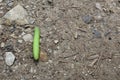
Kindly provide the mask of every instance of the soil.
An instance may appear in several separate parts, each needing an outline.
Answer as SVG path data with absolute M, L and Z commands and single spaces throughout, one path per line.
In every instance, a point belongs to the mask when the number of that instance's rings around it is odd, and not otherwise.
M 0 80 L 120 80 L 120 9 L 120 1 L 118 0 L 4 0 L 0 4 L 4 7 L 0 9 L 5 12 L 0 14 L 0 17 L 4 16 L 4 14 L 18 4 L 22 5 L 25 8 L 29 15 L 31 17 L 36 20 L 32 24 L 20 26 L 15 24 L 7 25 L 2 25 L 3 29 L 0 29 L 0 43 L 5 43 L 5 47 L 0 47 Z M 20 35 L 24 32 L 33 35 L 33 30 L 35 26 L 39 27 L 41 31 L 41 49 L 46 52 L 48 57 L 48 61 L 44 62 L 40 60 L 36 64 L 32 57 L 32 43 L 24 41 Z M 13 52 L 16 58 L 15 63 L 11 66 L 7 66 L 5 62 L 4 57 L 5 52 Z M 23 40 L 23 42 L 19 44 L 18 40 Z M 100 6 L 95 4 L 99 2 Z M 11 5 L 7 5 L 11 1 Z

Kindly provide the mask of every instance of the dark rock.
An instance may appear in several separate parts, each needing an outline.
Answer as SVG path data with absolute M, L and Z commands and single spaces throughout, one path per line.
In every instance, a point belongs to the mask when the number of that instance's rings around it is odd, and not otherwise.
M 7 45 L 3 48 L 7 51 L 14 51 L 13 45 L 9 44 Z

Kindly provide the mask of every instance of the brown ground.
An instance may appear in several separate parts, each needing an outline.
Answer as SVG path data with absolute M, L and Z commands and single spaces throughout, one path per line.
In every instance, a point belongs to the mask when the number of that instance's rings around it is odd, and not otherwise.
M 20 4 L 26 9 L 31 17 L 35 18 L 35 22 L 31 25 L 37 25 L 40 27 L 41 31 L 41 48 L 47 53 L 48 57 L 48 61 L 46 62 L 39 61 L 36 65 L 31 57 L 32 53 L 32 43 L 27 42 L 23 41 L 23 43 L 18 43 L 18 39 L 23 39 L 17 37 L 23 32 L 29 33 L 33 35 L 33 27 L 29 26 L 30 25 L 23 26 L 19 26 L 15 24 L 9 26 L 3 25 L 4 29 L 0 32 L 1 36 L 0 37 L 0 42 L 4 42 L 5 43 L 5 47 L 4 48 L 0 48 L 0 53 L 1 57 L 0 62 L 0 80 L 120 80 L 120 1 L 118 0 L 52 0 L 13 0 L 13 4 L 14 3 L 12 7 L 6 6 L 7 1 L 12 1 L 10 0 L 5 0 L 3 1 L 5 12 L 11 9 L 15 5 L 19 3 Z M 10 67 L 9 67 L 5 64 L 4 57 L 4 52 L 9 51 L 13 52 L 16 57 L 15 63 Z M 99 3 L 101 4 L 101 9 L 96 8 L 94 4 Z M 90 20 L 86 21 L 84 18 L 89 17 Z M 8 35 L 15 34 L 16 37 L 12 37 Z M 5 14 L 1 14 L 1 18 L 3 15 Z M 31 28 L 31 31 L 27 30 Z

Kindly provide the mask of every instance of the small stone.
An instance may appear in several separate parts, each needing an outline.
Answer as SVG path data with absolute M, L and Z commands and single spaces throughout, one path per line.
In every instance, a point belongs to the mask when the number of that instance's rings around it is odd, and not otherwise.
M 0 0 L 1 3 L 3 0 Z
M 20 25 L 23 25 L 28 24 L 27 15 L 28 17 L 27 11 L 20 5 L 18 5 L 16 6 L 5 14 L 5 15 L 2 17 L 11 21 L 13 21 Z
M 53 52 L 54 55 L 58 53 L 55 49 Z
M 78 38 L 78 34 L 79 33 L 75 32 L 74 37 L 76 40 Z
M 23 36 L 24 41 L 28 41 L 32 42 L 33 40 L 33 38 L 31 34 L 27 34 Z
M 32 67 L 31 66 L 30 72 L 32 73 L 36 73 L 36 70 Z
M 53 61 L 52 60 L 48 60 L 49 63 L 53 63 Z
M 25 31 L 25 32 L 29 32 L 29 33 L 33 30 L 31 28 L 27 28 Z
M 60 46 L 57 46 L 57 49 L 60 49 Z
M 28 21 L 31 25 L 32 24 L 35 22 L 35 18 L 29 18 Z
M 54 42 L 56 45 L 59 41 L 58 40 L 54 40 Z
M 46 52 L 41 51 L 40 56 L 40 60 L 44 62 L 48 61 L 48 57 Z
M 82 17 L 82 20 L 85 22 L 83 23 L 90 24 L 93 18 L 91 17 L 93 16 L 87 15 L 86 15 Z
M 21 36 L 22 34 L 22 36 L 26 34 L 25 32 L 22 32 Z
M 5 43 L 2 42 L 1 45 L 2 49 L 5 45 Z
M 19 43 L 22 43 L 24 41 L 22 40 L 18 40 Z
M 101 15 L 97 15 L 93 17 L 95 18 L 94 19 L 97 21 L 99 21 L 103 19 Z
M 102 8 L 100 4 L 101 3 L 96 3 L 95 6 L 97 9 L 102 10 Z
M 14 5 L 14 2 L 12 1 L 7 4 L 10 8 L 11 7 Z
M 4 48 L 6 51 L 12 51 L 10 52 L 14 51 L 14 48 L 12 44 L 6 44 Z
M 18 37 L 14 35 L 16 34 L 13 34 L 9 35 L 13 38 L 17 38 Z
M 71 64 L 71 68 L 74 68 L 74 64 Z
M 101 34 L 98 30 L 93 30 L 94 37 L 97 38 L 101 38 L 102 37 Z
M 5 61 L 8 66 L 9 66 L 13 65 L 15 58 L 14 54 L 11 52 L 6 52 L 5 55 Z

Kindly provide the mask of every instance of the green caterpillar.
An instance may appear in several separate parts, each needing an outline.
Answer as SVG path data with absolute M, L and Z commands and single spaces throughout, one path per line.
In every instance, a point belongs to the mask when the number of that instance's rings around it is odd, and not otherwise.
M 33 56 L 34 60 L 37 60 L 35 61 L 39 60 L 40 54 L 40 31 L 38 27 L 35 27 L 34 32 L 33 47 Z

